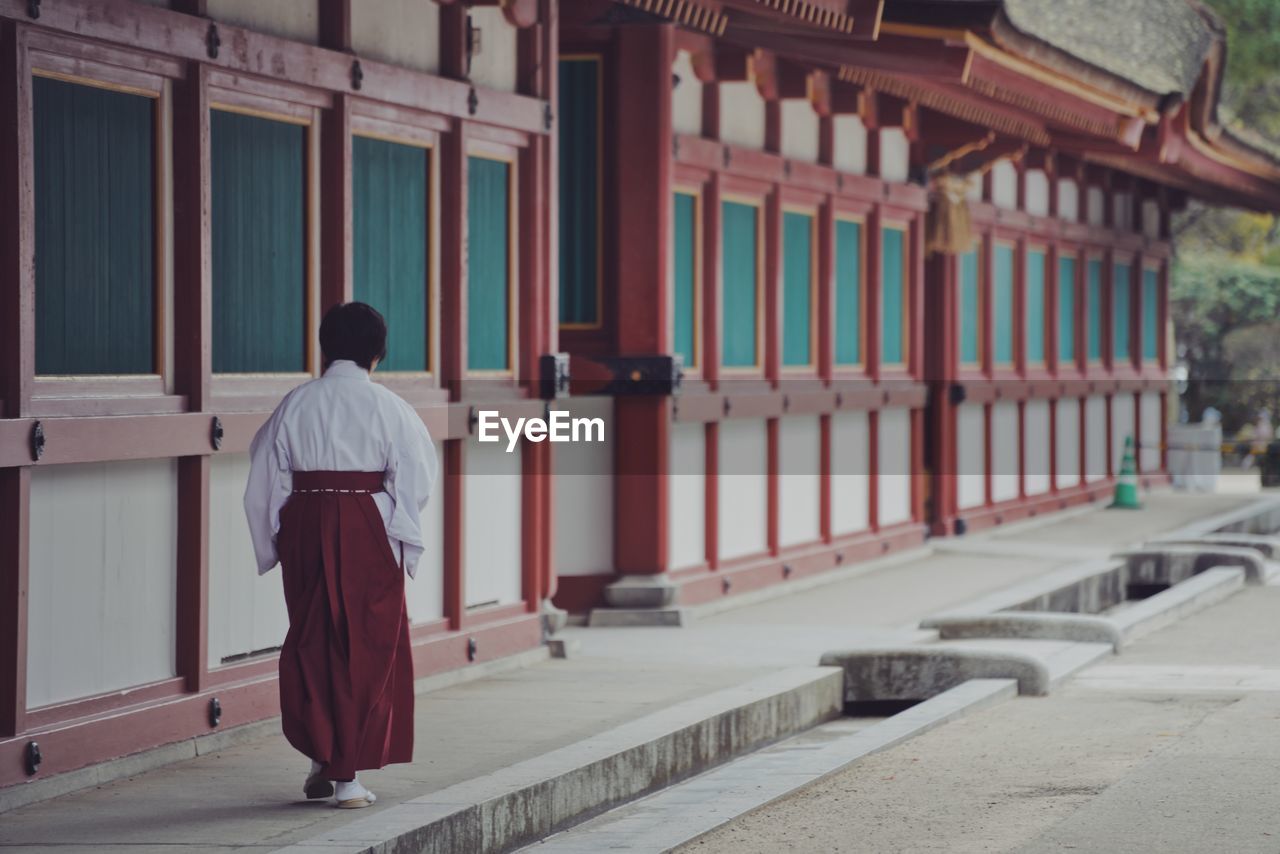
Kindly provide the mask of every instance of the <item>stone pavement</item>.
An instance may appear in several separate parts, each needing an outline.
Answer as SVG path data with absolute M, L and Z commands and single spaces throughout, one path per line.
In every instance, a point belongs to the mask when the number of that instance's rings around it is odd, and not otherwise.
M 1048 698 L 1016 698 L 944 725 L 733 822 L 679 850 L 688 854 L 774 854 L 778 852 L 1016 852 L 1026 854 L 1068 851 L 1117 853 L 1280 852 L 1280 810 L 1276 809 L 1280 775 L 1280 586 L 1246 587 L 1226 601 L 1139 640 L 1122 655 L 1083 670 Z
M 920 638 L 919 619 L 1080 559 L 1082 550 L 1101 554 L 1249 502 L 1254 494 L 1191 496 L 1157 492 L 1139 512 L 1078 511 L 966 540 L 964 549 L 901 557 L 883 565 L 843 569 L 836 580 L 764 601 L 700 617 L 685 629 L 567 629 L 564 634 L 579 645 L 569 660 L 549 661 L 419 696 L 416 762 L 366 775 L 384 805 L 403 802 L 573 744 L 676 703 L 716 692 L 786 668 L 813 667 L 823 650 L 869 642 L 906 642 Z M 274 850 L 374 814 L 376 809 L 352 813 L 296 801 L 306 763 L 278 736 L 267 736 L 215 753 L 0 814 L 0 850 L 81 851 L 191 851 Z

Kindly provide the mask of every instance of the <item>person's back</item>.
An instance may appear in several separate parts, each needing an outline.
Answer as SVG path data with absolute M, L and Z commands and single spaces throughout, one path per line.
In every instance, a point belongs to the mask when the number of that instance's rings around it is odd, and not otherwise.
M 281 563 L 290 625 L 278 664 L 283 728 L 291 744 L 313 760 L 303 791 L 312 799 L 336 795 L 340 807 L 369 806 L 376 798 L 356 780 L 356 771 L 411 760 L 413 740 L 413 674 L 403 573 L 413 574 L 423 549 L 420 519 L 436 475 L 436 456 L 423 422 L 406 402 L 369 379 L 385 350 L 386 326 L 380 315 L 366 304 L 348 303 L 331 309 L 321 326 L 321 345 L 326 357 L 326 373 L 289 393 L 253 440 L 245 506 L 260 573 Z

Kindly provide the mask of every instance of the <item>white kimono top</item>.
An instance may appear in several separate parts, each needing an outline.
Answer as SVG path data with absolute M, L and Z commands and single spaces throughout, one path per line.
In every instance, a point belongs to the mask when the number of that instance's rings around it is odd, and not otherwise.
M 250 443 L 250 471 L 243 501 L 260 575 L 277 564 L 276 536 L 280 526 L 280 512 L 292 493 L 292 471 L 343 471 L 384 472 L 385 491 L 372 496 L 381 514 L 394 554 L 403 555 L 404 567 L 412 578 L 424 549 L 420 519 L 435 482 L 438 465 L 433 443 L 420 417 L 401 397 L 370 380 L 369 373 L 351 360 L 334 361 L 322 376 L 290 391 Z

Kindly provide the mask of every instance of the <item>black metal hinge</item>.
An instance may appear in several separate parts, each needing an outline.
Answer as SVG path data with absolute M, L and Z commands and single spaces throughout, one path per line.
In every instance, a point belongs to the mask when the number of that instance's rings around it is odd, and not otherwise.
M 220 450 L 224 436 L 224 427 L 218 416 L 213 416 L 211 423 L 210 436 L 211 445 L 214 450 Z
M 545 400 L 557 399 L 568 396 L 570 391 L 570 362 L 568 353 L 549 353 L 540 355 L 539 364 L 539 396 Z
M 221 40 L 216 24 L 210 22 L 206 35 L 206 40 L 207 54 L 210 59 L 215 59 L 218 57 Z
M 355 59 L 352 63 L 350 71 L 350 76 L 352 89 L 358 91 L 362 89 L 362 84 L 364 77 L 363 71 L 359 60 Z
M 41 421 L 36 421 L 33 425 L 30 438 L 31 453 L 33 461 L 39 461 L 42 457 L 45 451 L 46 445 L 46 438 Z

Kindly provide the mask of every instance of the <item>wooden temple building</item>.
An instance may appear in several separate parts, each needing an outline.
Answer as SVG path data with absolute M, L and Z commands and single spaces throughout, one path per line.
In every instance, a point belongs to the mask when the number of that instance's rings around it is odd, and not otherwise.
M 430 544 L 408 596 L 419 677 L 539 646 L 552 604 L 575 613 L 651 612 L 659 622 L 682 605 L 703 603 L 1102 497 L 1110 491 L 1126 437 L 1138 441 L 1141 478 L 1161 482 L 1170 360 L 1170 217 L 1189 200 L 1280 211 L 1280 162 L 1218 122 L 1225 36 L 1210 12 L 1180 0 L 0 0 L 0 786 L 14 785 L 276 714 L 275 658 L 287 624 L 278 573 L 257 577 L 241 506 L 250 437 L 287 390 L 319 372 L 318 319 L 330 304 L 359 298 L 385 311 L 391 350 L 375 376 L 414 404 L 437 441 L 445 472 L 425 516 Z M 607 419 L 605 444 L 481 444 L 474 433 L 478 410 L 539 417 L 552 408 Z

